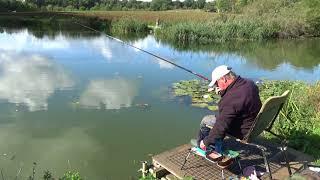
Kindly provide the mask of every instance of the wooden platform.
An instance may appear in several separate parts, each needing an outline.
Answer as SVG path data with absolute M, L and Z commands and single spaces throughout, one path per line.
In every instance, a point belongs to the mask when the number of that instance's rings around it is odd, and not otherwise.
M 182 170 L 181 168 L 185 158 L 187 155 L 192 145 L 185 144 L 152 157 L 153 163 L 155 166 L 159 166 L 164 168 L 172 174 L 181 179 L 187 177 L 191 177 L 196 180 L 219 179 L 234 177 L 240 174 L 240 169 L 237 163 L 235 163 L 227 169 L 222 172 L 220 168 L 215 164 L 209 162 L 201 157 L 194 155 L 190 155 L 188 159 Z M 265 171 L 263 158 L 260 151 L 256 148 L 248 145 L 244 145 L 231 139 L 226 139 L 226 147 L 229 147 L 230 149 L 240 151 L 240 161 L 242 168 L 249 166 L 255 166 L 256 169 L 263 172 Z M 281 164 L 281 160 L 282 156 L 278 156 L 280 151 L 276 146 L 267 145 L 263 143 L 258 143 L 263 145 L 268 148 L 267 155 L 270 162 L 271 171 L 273 172 L 273 177 L 277 179 L 281 179 L 283 178 L 278 176 L 288 176 L 287 169 Z M 269 175 L 265 174 L 261 179 L 267 179 Z M 288 153 L 290 159 L 294 159 L 294 157 Z M 296 167 L 299 168 L 301 164 L 298 167 L 296 163 Z

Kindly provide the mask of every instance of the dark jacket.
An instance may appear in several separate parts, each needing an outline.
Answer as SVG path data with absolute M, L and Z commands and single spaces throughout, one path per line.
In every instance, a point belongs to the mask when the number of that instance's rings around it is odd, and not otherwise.
M 221 93 L 221 99 L 218 104 L 219 113 L 216 117 L 216 122 L 214 126 L 210 131 L 209 135 L 203 140 L 205 145 L 214 144 L 216 138 L 225 138 L 226 133 L 241 139 L 247 134 L 253 123 L 253 122 L 261 107 L 261 103 L 258 88 L 252 80 L 241 78 L 239 75 L 234 82 L 229 85 L 227 89 L 223 90 Z

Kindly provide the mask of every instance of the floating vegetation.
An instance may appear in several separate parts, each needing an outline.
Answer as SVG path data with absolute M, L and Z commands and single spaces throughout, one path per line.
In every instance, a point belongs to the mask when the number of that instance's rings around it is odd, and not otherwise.
M 187 96 L 191 97 L 191 105 L 195 107 L 204 108 L 206 108 L 212 111 L 214 111 L 218 110 L 218 109 L 217 105 L 216 105 L 220 98 L 219 96 L 212 93 L 208 93 L 207 91 L 208 87 L 207 84 L 199 80 L 190 80 L 188 81 L 184 80 L 177 83 L 173 83 L 172 88 L 173 88 L 173 92 L 175 96 Z

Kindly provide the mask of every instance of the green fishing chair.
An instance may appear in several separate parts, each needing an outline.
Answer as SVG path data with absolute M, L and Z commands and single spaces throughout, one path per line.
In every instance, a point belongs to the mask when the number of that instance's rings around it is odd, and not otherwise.
M 280 111 L 284 105 L 289 94 L 289 90 L 287 90 L 280 96 L 274 96 L 270 97 L 263 103 L 261 108 L 255 119 L 253 125 L 246 136 L 242 139 L 237 139 L 238 142 L 248 145 L 254 146 L 261 150 L 265 165 L 266 171 L 269 175 L 269 178 L 272 179 L 272 174 L 270 169 L 269 162 L 266 155 L 266 148 L 253 142 L 254 138 L 255 139 L 264 131 L 268 132 L 282 140 L 281 147 L 281 152 L 286 162 L 286 165 L 288 169 L 289 175 L 292 175 L 288 160 L 286 152 L 287 148 L 286 144 L 286 140 L 282 137 L 278 135 L 271 131 L 273 125 Z M 232 136 L 227 135 L 231 138 Z M 240 168 L 241 170 L 241 166 L 239 163 Z M 208 127 L 211 128 L 213 127 Z
M 285 162 L 286 160 L 286 165 L 288 169 L 289 175 L 292 175 L 291 171 L 286 153 L 287 147 L 285 138 L 278 135 L 271 131 L 272 127 L 280 112 L 285 103 L 290 91 L 286 90 L 281 96 L 277 96 L 269 97 L 263 104 L 251 128 L 248 133 L 243 139 L 239 140 L 242 143 L 255 146 L 261 150 L 264 160 L 266 171 L 269 175 L 269 178 L 272 179 L 272 173 L 270 169 L 269 162 L 266 156 L 266 148 L 260 145 L 253 143 L 253 140 L 256 138 L 264 131 L 268 132 L 282 140 L 281 146 L 280 148 L 282 152 Z

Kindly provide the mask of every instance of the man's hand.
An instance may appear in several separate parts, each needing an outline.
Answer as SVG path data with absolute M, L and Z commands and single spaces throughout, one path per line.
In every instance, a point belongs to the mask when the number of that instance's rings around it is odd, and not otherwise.
M 200 143 L 200 147 L 202 150 L 206 150 L 206 147 L 202 139 Z

